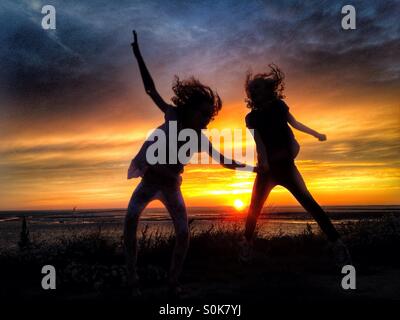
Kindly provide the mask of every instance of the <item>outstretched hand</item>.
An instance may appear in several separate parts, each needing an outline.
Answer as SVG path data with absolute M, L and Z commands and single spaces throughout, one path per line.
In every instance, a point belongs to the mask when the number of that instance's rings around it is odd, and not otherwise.
M 133 32 L 133 42 L 131 44 L 133 51 L 135 54 L 139 53 L 139 46 L 138 41 L 137 34 L 135 30 L 131 31 Z
M 327 139 L 326 135 L 324 134 L 319 134 L 315 137 L 320 141 L 326 141 Z
M 222 164 L 223 167 L 229 169 L 233 169 L 233 170 L 237 168 L 242 168 L 246 167 L 246 165 L 235 161 L 233 160 L 231 164 L 227 164 L 223 163 Z

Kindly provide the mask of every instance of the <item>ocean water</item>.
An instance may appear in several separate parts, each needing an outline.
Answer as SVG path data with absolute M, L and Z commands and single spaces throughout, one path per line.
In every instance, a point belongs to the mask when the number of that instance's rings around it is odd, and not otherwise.
M 118 238 L 122 236 L 123 221 L 126 211 L 125 209 L 103 209 L 83 210 L 46 211 L 7 211 L 0 212 L 0 247 L 12 247 L 17 245 L 21 228 L 21 217 L 26 216 L 31 238 L 35 240 L 49 240 L 76 235 L 101 229 L 105 233 Z M 286 234 L 290 235 L 303 233 L 308 223 L 314 231 L 318 231 L 318 226 L 309 214 L 300 207 L 282 207 L 264 207 L 258 223 L 258 228 L 260 236 L 271 236 L 279 234 Z M 188 207 L 188 214 L 192 232 L 199 232 L 204 230 L 222 228 L 243 228 L 247 210 L 238 211 L 230 207 Z M 335 224 L 364 220 L 377 219 L 383 215 L 392 214 L 400 217 L 400 206 L 395 204 L 390 206 L 331 206 L 323 207 Z M 173 224 L 165 208 L 148 208 L 142 214 L 138 232 L 141 233 L 146 228 L 148 233 L 169 234 L 173 232 Z

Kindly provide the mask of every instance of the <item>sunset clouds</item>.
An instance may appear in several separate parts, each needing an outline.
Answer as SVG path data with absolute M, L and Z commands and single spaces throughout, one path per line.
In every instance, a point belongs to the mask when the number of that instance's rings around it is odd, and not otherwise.
M 45 31 L 40 27 L 42 1 L 5 1 L 0 3 L 0 113 L 0 181 L 3 190 L 0 195 L 0 209 L 96 207 L 125 207 L 135 183 L 126 180 L 127 166 L 149 131 L 161 123 L 163 118 L 145 94 L 130 47 L 132 28 L 137 30 L 143 55 L 161 94 L 168 100 L 172 96 L 171 85 L 174 74 L 184 77 L 194 75 L 217 90 L 224 102 L 223 110 L 209 127 L 226 128 L 244 127 L 245 106 L 243 84 L 247 71 L 260 72 L 271 62 L 278 63 L 286 73 L 286 102 L 297 119 L 327 134 L 328 142 L 321 143 L 300 133 L 295 133 L 302 146 L 298 163 L 317 198 L 324 204 L 381 203 L 398 203 L 400 175 L 399 164 L 400 146 L 399 65 L 400 49 L 398 15 L 400 10 L 398 1 L 353 1 L 357 14 L 357 30 L 342 31 L 340 10 L 345 1 L 321 1 L 317 2 L 289 1 L 51 1 L 57 11 L 57 31 Z M 248 200 L 254 176 L 237 174 L 213 165 L 209 166 L 187 166 L 182 187 L 189 205 L 200 205 L 205 198 L 218 205 L 231 203 L 232 195 L 242 194 Z M 294 203 L 290 196 L 278 188 L 271 198 L 278 204 Z

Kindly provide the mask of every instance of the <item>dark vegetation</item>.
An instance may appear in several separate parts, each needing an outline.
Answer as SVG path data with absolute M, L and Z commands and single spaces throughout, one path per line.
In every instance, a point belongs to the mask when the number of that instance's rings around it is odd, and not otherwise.
M 197 232 L 194 223 L 191 232 L 191 244 L 182 278 L 186 292 L 181 299 L 195 302 L 223 300 L 233 302 L 274 300 L 279 301 L 290 299 L 297 301 L 305 301 L 333 299 L 358 301 L 363 299 L 378 300 L 386 299 L 393 300 L 400 298 L 400 254 L 400 218 L 388 215 L 373 221 L 362 221 L 340 225 L 340 230 L 351 252 L 357 271 L 357 290 L 352 292 L 341 290 L 340 281 L 343 276 L 334 263 L 328 243 L 322 235 L 313 233 L 309 225 L 302 234 L 294 236 L 280 235 L 269 238 L 257 238 L 255 245 L 255 258 L 249 265 L 241 265 L 238 261 L 238 246 L 242 233 L 241 227 L 219 228 L 213 227 L 206 231 Z M 75 234 L 50 241 L 30 241 L 26 228 L 21 234 L 22 245 L 14 249 L 4 249 L 0 252 L 1 284 L 0 299 L 7 300 L 53 299 L 57 301 L 70 300 L 93 300 L 104 299 L 119 300 L 127 299 L 125 284 L 126 278 L 121 238 L 111 237 L 101 229 L 84 235 Z M 165 236 L 158 232 L 150 233 L 146 227 L 139 235 L 139 269 L 143 290 L 142 298 L 154 301 L 168 301 L 165 284 L 174 239 L 173 235 Z M 54 265 L 57 271 L 57 290 L 44 291 L 41 287 L 41 268 L 47 264 Z

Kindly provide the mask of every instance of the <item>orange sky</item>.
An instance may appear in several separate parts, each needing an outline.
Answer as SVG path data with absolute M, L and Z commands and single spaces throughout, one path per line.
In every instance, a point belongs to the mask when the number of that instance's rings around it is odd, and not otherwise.
M 0 196 L 1 209 L 55 209 L 121 207 L 125 207 L 138 179 L 126 180 L 126 172 L 129 162 L 143 142 L 147 131 L 155 127 L 163 118 L 160 114 L 152 119 L 135 124 L 130 122 L 113 119 L 82 123 L 77 126 L 70 122 L 44 127 L 32 127 L 22 131 L 16 129 L 12 140 L 2 140 L 1 149 L 6 157 L 1 157 L 3 186 L 7 186 Z M 398 108 L 388 105 L 393 112 L 384 113 L 372 103 L 336 110 L 327 106 L 319 108 L 317 102 L 311 102 L 306 106 L 300 102 L 291 104 L 292 99 L 287 99 L 293 114 L 308 125 L 327 134 L 327 142 L 320 142 L 299 132 L 294 132 L 302 147 L 297 163 L 310 189 L 320 203 L 324 205 L 353 204 L 398 204 L 400 174 L 398 158 L 388 159 L 386 155 L 395 141 L 399 139 Z M 185 169 L 183 191 L 188 206 L 216 205 L 232 205 L 236 198 L 248 204 L 254 177 L 253 173 L 231 171 L 216 165 L 188 165 Z M 247 110 L 241 101 L 227 104 L 209 128 L 243 128 L 243 119 Z M 273 191 L 268 203 L 274 206 L 296 204 L 294 198 L 283 188 L 277 187 Z M 155 201 L 154 206 L 161 205 Z
M 8 14 L 0 22 L 0 29 L 5 36 L 0 37 L 0 59 L 2 66 L 0 77 L 0 210 L 36 209 L 125 208 L 138 180 L 126 180 L 126 172 L 130 161 L 142 144 L 148 131 L 161 124 L 163 116 L 146 95 L 129 44 L 131 40 L 131 25 L 137 30 L 142 52 L 161 95 L 168 101 L 172 95 L 171 84 L 175 73 L 182 78 L 194 75 L 204 83 L 216 89 L 224 102 L 223 109 L 209 128 L 244 128 L 244 118 L 248 110 L 245 106 L 243 85 L 247 71 L 263 72 L 270 62 L 278 64 L 286 74 L 285 100 L 297 119 L 329 137 L 325 143 L 294 130 L 301 147 L 297 164 L 315 198 L 323 205 L 382 204 L 400 204 L 400 79 L 398 69 L 400 52 L 398 22 L 393 3 L 366 1 L 357 4 L 357 30 L 343 31 L 340 22 L 340 5 L 335 2 L 324 2 L 321 6 L 299 1 L 294 7 L 281 1 L 193 2 L 184 3 L 171 1 L 137 2 L 106 2 L 102 7 L 75 1 L 57 6 L 57 30 L 45 31 L 41 28 L 39 7 L 31 2 L 10 2 L 3 5 Z M 232 205 L 237 198 L 248 204 L 255 174 L 230 171 L 216 165 L 189 165 L 184 169 L 182 189 L 188 206 Z M 276 187 L 268 202 L 273 206 L 297 204 L 285 189 Z

